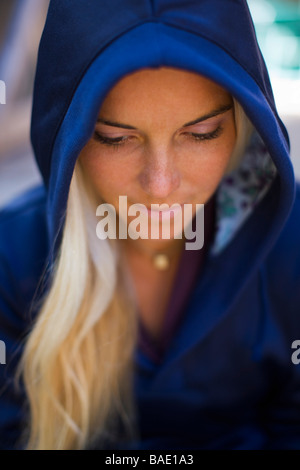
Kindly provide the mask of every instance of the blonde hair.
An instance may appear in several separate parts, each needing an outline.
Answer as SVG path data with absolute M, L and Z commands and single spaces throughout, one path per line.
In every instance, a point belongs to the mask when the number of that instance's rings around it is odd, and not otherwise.
M 71 183 L 65 224 L 60 253 L 56 263 L 52 285 L 25 347 L 21 365 L 30 406 L 29 440 L 27 449 L 83 449 L 96 439 L 100 444 L 114 439 L 120 425 L 124 427 L 126 433 L 131 437 L 135 436 L 134 424 L 134 408 L 132 388 L 133 351 L 136 341 L 136 326 L 135 311 L 124 291 L 121 272 L 117 270 L 117 251 L 108 240 L 99 240 L 96 235 L 95 216 L 96 210 L 84 188 L 83 178 L 77 162 Z
M 76 164 L 70 187 L 65 223 L 60 251 L 53 274 L 51 286 L 26 344 L 20 368 L 23 374 L 30 410 L 28 436 L 28 449 L 85 449 L 94 442 L 103 447 L 111 440 L 119 438 L 118 429 L 123 429 L 123 437 L 136 438 L 138 431 L 135 426 L 135 407 L 133 395 L 133 354 L 137 339 L 137 317 L 134 303 L 126 292 L 124 275 L 121 270 L 116 247 L 111 241 L 98 239 L 96 235 L 96 205 L 86 183 L 78 160 Z M 234 99 L 237 140 L 228 171 L 237 166 L 248 142 L 252 128 L 240 105 Z
M 236 169 L 239 165 L 243 156 L 252 134 L 254 130 L 254 128 L 252 124 L 246 115 L 242 107 L 237 100 L 233 97 L 234 108 L 234 112 L 236 132 L 236 140 L 235 147 L 226 170 L 225 174 L 228 174 Z

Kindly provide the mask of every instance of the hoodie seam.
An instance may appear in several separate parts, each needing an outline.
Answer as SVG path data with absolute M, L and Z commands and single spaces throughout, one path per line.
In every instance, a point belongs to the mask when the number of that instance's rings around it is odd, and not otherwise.
M 151 11 L 152 16 L 154 17 L 156 16 L 155 9 L 155 0 L 149 0 Z

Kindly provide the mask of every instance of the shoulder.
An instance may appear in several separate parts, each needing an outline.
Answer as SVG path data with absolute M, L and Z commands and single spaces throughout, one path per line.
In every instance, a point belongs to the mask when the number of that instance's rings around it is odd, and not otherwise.
M 296 190 L 295 200 L 288 218 L 277 241 L 271 251 L 268 257 L 269 262 L 276 265 L 290 267 L 293 271 L 296 277 L 300 274 L 300 183 L 297 183 Z M 298 266 L 297 273 L 295 270 L 296 266 Z
M 24 398 L 22 390 L 15 387 L 15 371 L 22 353 L 24 341 L 33 321 L 32 301 L 35 295 L 39 281 L 43 271 L 47 254 L 46 196 L 44 187 L 38 187 L 24 193 L 0 210 L 0 338 L 2 346 L 2 354 L 0 358 L 0 449 L 18 448 L 17 442 L 20 435 L 20 428 L 23 417 Z
M 299 245 L 299 240 L 300 226 L 299 222 L 300 218 L 300 181 L 296 185 L 296 189 L 295 200 L 291 212 L 280 237 L 279 242 L 286 242 L 288 238 L 292 241 L 297 242 L 297 245 Z
M 277 241 L 268 256 L 264 264 L 264 271 L 268 290 L 271 297 L 274 308 L 278 310 L 286 313 L 285 317 L 287 321 L 297 322 L 298 329 L 300 325 L 300 318 L 299 314 L 300 304 L 300 185 L 297 183 L 296 195 L 293 207 L 285 225 Z
M 16 197 L 12 200 L 6 205 L 0 209 L 0 226 L 1 230 L 0 235 L 1 236 L 3 232 L 11 226 L 22 224 L 30 219 L 30 214 L 36 213 L 37 215 L 40 211 L 40 209 L 44 210 L 46 202 L 46 192 L 44 186 L 41 185 L 30 189 L 20 195 Z
M 38 279 L 42 272 L 47 257 L 48 249 L 48 243 L 46 213 L 46 194 L 43 185 L 30 190 L 13 200 L 6 206 L 0 210 L 0 313 L 1 311 L 1 302 L 10 303 L 14 310 L 25 310 L 32 299 L 33 293 L 37 286 Z

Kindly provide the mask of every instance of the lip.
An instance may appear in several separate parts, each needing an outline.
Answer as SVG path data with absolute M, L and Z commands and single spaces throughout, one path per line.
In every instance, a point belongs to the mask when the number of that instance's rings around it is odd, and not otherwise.
M 159 215 L 159 220 L 170 219 L 174 218 L 176 213 L 184 211 L 183 210 L 184 204 L 174 203 L 170 206 L 170 205 L 167 206 L 171 207 L 176 204 L 178 207 L 167 209 L 160 209 L 144 206 L 146 205 L 140 204 L 136 204 L 136 205 L 141 212 L 146 214 L 151 218 L 155 218 L 157 221 L 157 215 Z

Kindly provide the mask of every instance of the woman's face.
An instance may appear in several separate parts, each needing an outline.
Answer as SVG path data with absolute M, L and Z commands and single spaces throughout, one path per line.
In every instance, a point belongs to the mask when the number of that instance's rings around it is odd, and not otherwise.
M 196 204 L 205 204 L 213 194 L 226 170 L 235 144 L 236 136 L 232 97 L 222 88 L 210 80 L 191 72 L 168 68 L 142 70 L 125 77 L 108 93 L 99 113 L 94 135 L 81 152 L 80 160 L 86 174 L 96 193 L 102 201 L 113 204 L 118 212 L 119 196 L 126 195 L 128 206 L 132 204 L 142 204 L 150 208 L 151 204 L 193 204 L 193 214 L 196 209 Z

